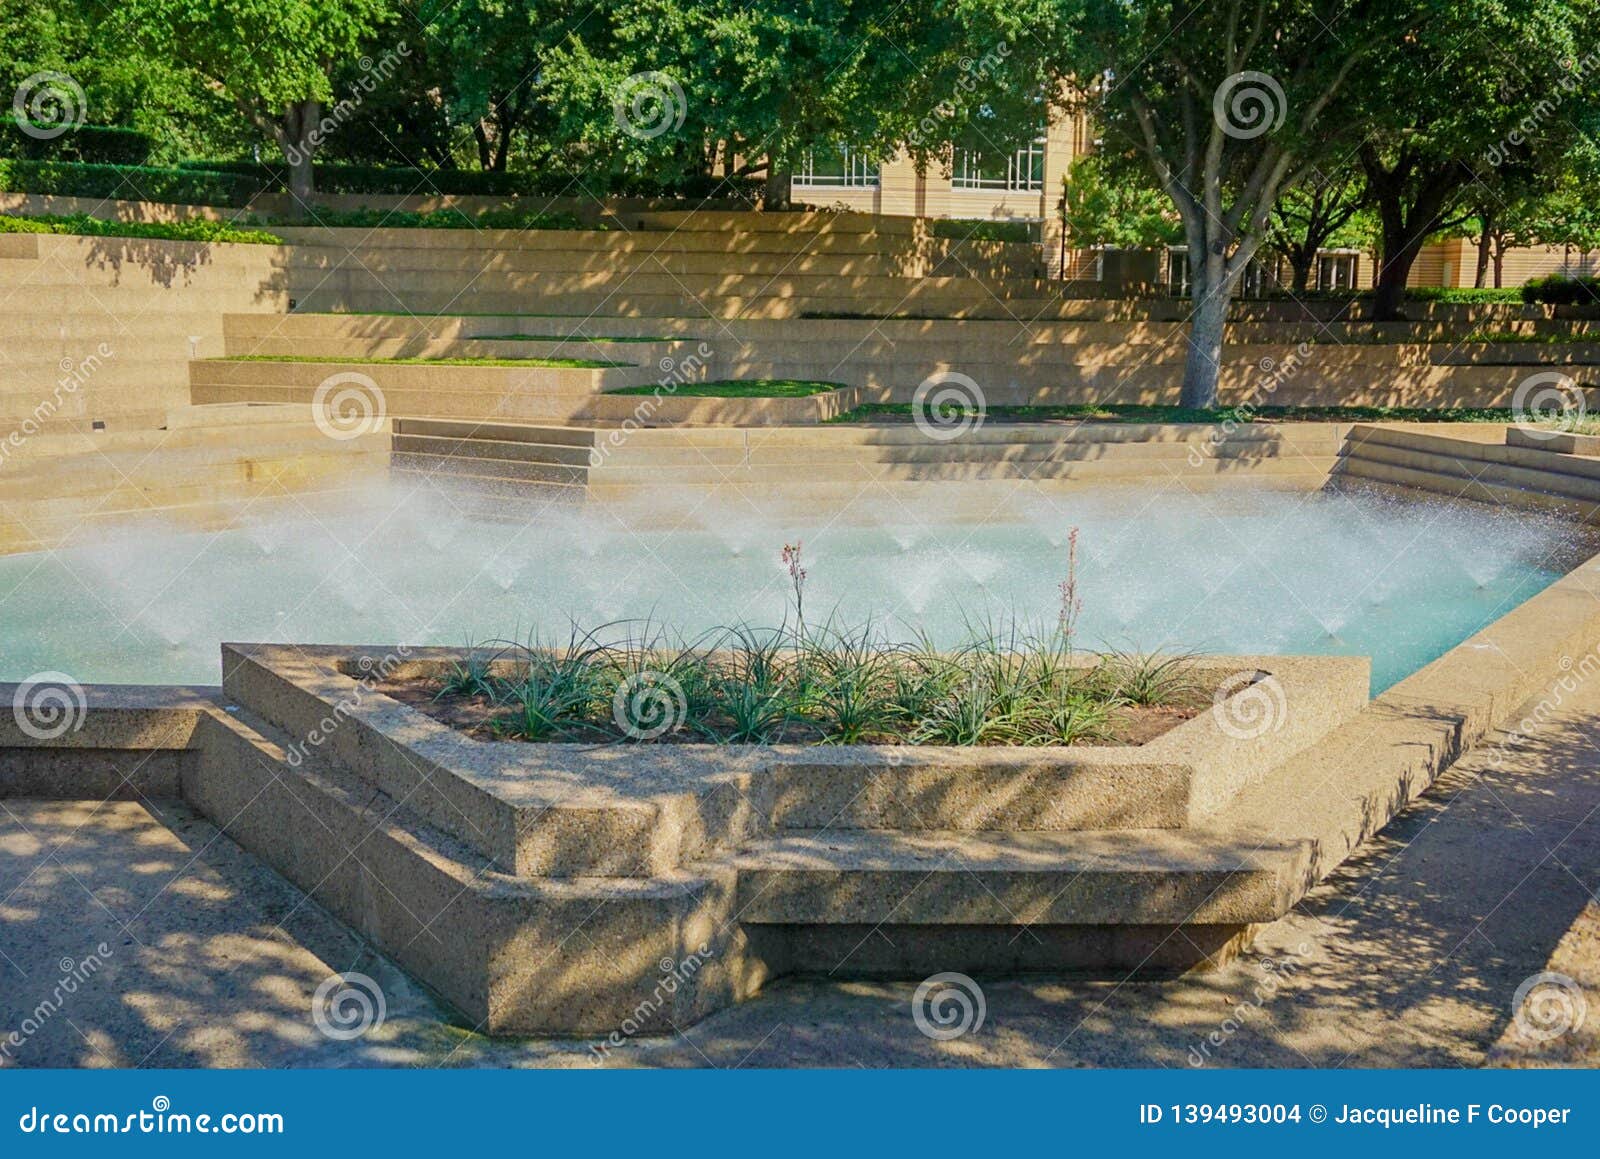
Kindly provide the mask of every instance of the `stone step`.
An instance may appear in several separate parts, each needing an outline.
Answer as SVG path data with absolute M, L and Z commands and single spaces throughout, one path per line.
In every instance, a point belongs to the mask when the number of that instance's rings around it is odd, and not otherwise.
M 588 465 L 564 465 L 537 459 L 518 459 L 482 456 L 467 457 L 432 453 L 418 453 L 397 449 L 390 460 L 396 470 L 428 474 L 461 475 L 490 480 L 548 484 L 582 485 L 587 482 L 589 471 Z
M 1472 482 L 1518 490 L 1541 493 L 1591 503 L 1600 503 L 1600 477 L 1486 460 L 1470 459 L 1370 441 L 1353 444 L 1347 458 L 1402 467 L 1460 480 L 1463 484 Z
M 420 458 L 443 458 L 472 462 L 503 462 L 528 463 L 588 468 L 593 448 L 579 445 L 544 443 L 522 440 L 500 440 L 480 437 L 458 438 L 400 433 L 394 436 L 393 449 L 398 456 L 403 453 Z
M 496 441 L 514 442 L 523 441 L 555 446 L 591 447 L 597 435 L 594 430 L 576 426 L 549 426 L 424 417 L 403 417 L 393 420 L 396 434 L 443 438 L 467 439 L 481 437 Z
M 790 925 L 938 925 L 1023 927 L 1031 925 L 1241 925 L 1276 920 L 1299 898 L 1310 861 L 1310 841 L 1224 842 L 1179 831 L 1145 830 L 1042 832 L 918 832 L 828 829 L 794 832 L 758 842 L 737 857 L 738 911 L 744 923 Z
M 733 959 L 696 972 L 644 1015 L 637 1013 L 657 982 L 662 961 L 684 962 L 711 932 L 729 929 L 725 885 L 689 874 L 667 874 L 652 879 L 580 878 L 564 880 L 519 878 L 499 871 L 480 854 L 421 816 L 404 800 L 374 789 L 319 749 L 308 749 L 244 706 L 207 716 L 195 733 L 200 758 L 184 775 L 184 795 L 236 842 L 282 874 L 443 996 L 480 1032 L 605 1035 L 630 1019 L 641 1019 L 646 1034 L 686 1024 L 733 1000 L 740 964 Z M 583 930 L 585 946 L 627 946 L 626 963 L 609 952 L 591 953 L 569 945 L 574 930 Z
M 269 356 L 324 357 L 333 362 L 342 359 L 461 358 L 523 359 L 565 358 L 595 360 L 649 366 L 666 357 L 676 359 L 696 349 L 693 342 L 599 342 L 576 338 L 543 340 L 468 338 L 311 337 L 289 333 L 254 337 L 228 337 L 225 351 L 228 356 Z
M 1453 499 L 1468 500 L 1512 508 L 1532 509 L 1591 522 L 1600 522 L 1600 509 L 1595 502 L 1563 495 L 1506 486 L 1482 480 L 1474 481 L 1455 474 L 1398 465 L 1360 456 L 1348 456 L 1338 462 L 1334 472 L 1341 477 L 1440 494 Z

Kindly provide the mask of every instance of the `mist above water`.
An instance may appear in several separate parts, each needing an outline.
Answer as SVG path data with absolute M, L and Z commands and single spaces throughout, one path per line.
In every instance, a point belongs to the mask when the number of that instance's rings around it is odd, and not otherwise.
M 708 506 L 668 519 L 650 508 L 551 506 L 516 524 L 463 515 L 447 498 L 397 485 L 350 498 L 342 507 L 257 519 L 216 534 L 139 523 L 58 551 L 0 558 L 0 679 L 20 680 L 44 669 L 65 672 L 81 682 L 217 683 L 219 642 L 469 644 L 495 638 L 565 639 L 570 626 L 644 617 L 690 634 L 730 623 L 773 625 L 792 615 L 793 590 L 779 554 L 786 543 L 802 543 L 807 620 L 872 621 L 895 638 L 925 632 L 937 643 L 959 643 L 977 626 L 1014 617 L 1048 628 L 1057 618 L 1070 528 L 1079 527 L 1080 642 L 1087 648 L 1372 655 L 1375 691 L 1400 679 L 1528 598 L 1584 557 L 1591 546 L 1568 524 L 1467 505 L 1403 501 L 1366 494 L 1313 494 L 1237 489 L 1202 495 L 1144 487 L 1020 493 L 984 521 L 946 517 L 952 491 L 930 486 L 912 508 L 888 496 L 852 504 L 847 512 L 777 513 L 743 503 Z

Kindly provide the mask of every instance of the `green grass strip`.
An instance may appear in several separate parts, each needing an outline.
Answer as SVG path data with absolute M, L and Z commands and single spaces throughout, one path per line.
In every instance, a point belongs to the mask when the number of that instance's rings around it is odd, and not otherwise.
M 620 395 L 649 395 L 659 393 L 685 397 L 722 398 L 804 398 L 828 393 L 843 388 L 844 384 L 830 382 L 786 379 L 760 379 L 756 380 L 723 380 L 699 383 L 683 383 L 671 388 L 661 385 L 646 385 L 615 389 L 606 393 Z

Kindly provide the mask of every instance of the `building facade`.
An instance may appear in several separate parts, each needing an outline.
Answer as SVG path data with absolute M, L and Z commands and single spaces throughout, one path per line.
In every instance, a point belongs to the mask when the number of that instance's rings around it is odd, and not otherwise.
M 822 208 L 898 216 L 1027 223 L 1041 248 L 1041 274 L 1079 284 L 1084 292 L 1187 292 L 1187 271 L 1181 246 L 1162 253 L 1064 250 L 1059 212 L 1062 182 L 1074 160 L 1092 151 L 1096 142 L 1087 118 L 1080 113 L 1054 116 L 1034 142 L 1007 155 L 985 155 L 958 148 L 951 151 L 944 165 L 931 165 L 921 172 L 907 154 L 879 162 L 847 148 L 815 151 L 798 168 L 790 184 L 793 202 Z M 1455 238 L 1428 244 L 1415 262 L 1409 280 L 1410 286 L 1468 288 L 1474 285 L 1478 261 L 1476 245 L 1470 238 Z M 1596 255 L 1553 246 L 1510 249 L 1503 259 L 1502 284 L 1511 288 L 1531 279 L 1557 273 L 1594 276 L 1600 264 Z M 1321 291 L 1371 288 L 1376 267 L 1375 254 L 1349 249 L 1329 249 L 1318 256 L 1310 289 Z M 1293 283 L 1287 263 L 1268 255 L 1253 265 L 1239 291 L 1247 298 L 1287 287 Z

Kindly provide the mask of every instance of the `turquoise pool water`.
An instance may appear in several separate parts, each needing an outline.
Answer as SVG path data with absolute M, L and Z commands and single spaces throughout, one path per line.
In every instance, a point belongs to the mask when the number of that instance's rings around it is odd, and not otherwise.
M 352 501 L 338 513 L 254 523 L 218 534 L 182 533 L 151 525 L 129 528 L 62 551 L 0 558 L 0 679 L 20 680 L 44 670 L 65 672 L 80 682 L 218 682 L 221 640 L 461 644 L 540 632 L 564 638 L 569 625 L 648 617 L 690 632 L 739 620 L 758 625 L 780 622 L 793 596 L 780 554 L 785 543 L 802 542 L 807 617 L 873 621 L 897 636 L 924 629 L 939 643 L 956 643 L 972 624 L 1012 617 L 1047 625 L 1057 616 L 1069 528 L 1080 529 L 1080 639 L 1085 647 L 1371 655 L 1376 692 L 1420 667 L 1546 586 L 1589 552 L 1568 525 L 1467 506 L 1361 496 L 1238 491 L 1203 496 L 1100 488 L 1016 507 L 985 523 L 941 521 L 937 505 L 910 512 L 897 503 L 852 512 L 851 521 L 771 516 L 743 508 L 702 511 L 691 528 L 667 530 L 647 512 L 554 509 L 534 523 L 518 526 L 463 519 L 444 503 L 382 493 Z

